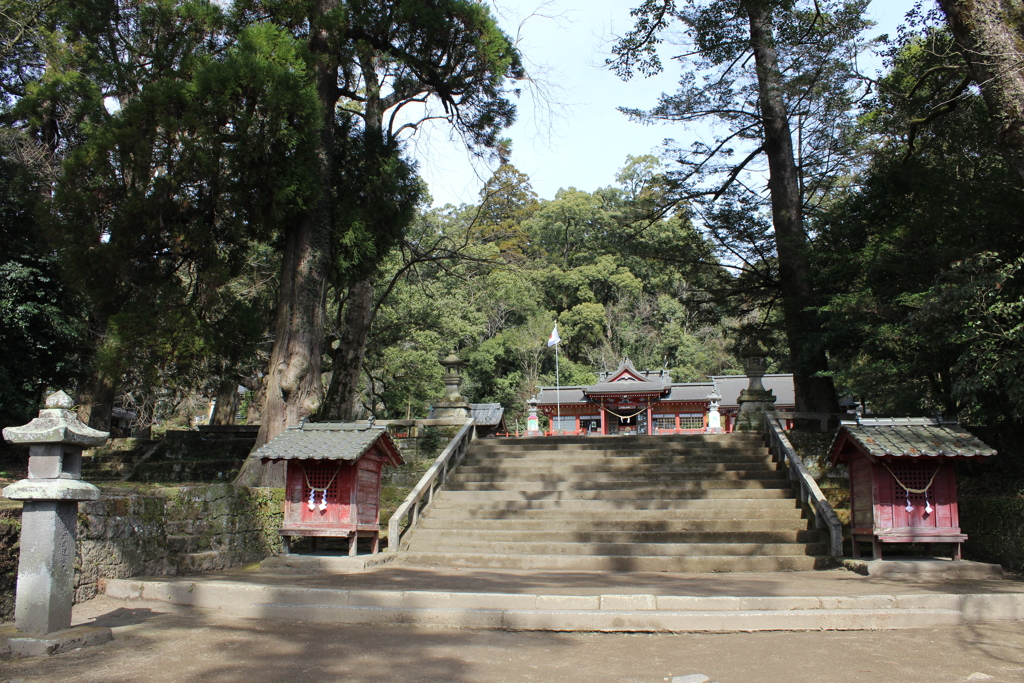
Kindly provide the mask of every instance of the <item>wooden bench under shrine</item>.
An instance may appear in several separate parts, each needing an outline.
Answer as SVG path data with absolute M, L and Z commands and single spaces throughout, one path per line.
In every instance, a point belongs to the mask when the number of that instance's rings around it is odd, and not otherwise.
M 882 543 L 924 543 L 929 549 L 932 543 L 951 543 L 953 560 L 960 560 L 962 543 L 968 536 L 960 531 L 959 523 L 955 466 L 959 460 L 991 458 L 997 452 L 954 423 L 939 423 L 931 419 L 869 419 L 841 426 L 829 452 L 830 464 L 846 464 L 849 469 L 852 552 L 855 558 L 860 557 L 860 542 L 870 542 L 874 559 L 882 559 Z
M 372 553 L 379 551 L 379 511 L 382 470 L 385 465 L 396 466 L 404 462 L 385 427 L 373 427 L 368 423 L 325 422 L 321 423 L 306 423 L 286 431 L 259 449 L 255 455 L 266 461 L 285 461 L 287 469 L 283 524 L 280 533 L 283 538 L 285 554 L 290 552 L 291 536 L 309 537 L 313 551 L 318 537 L 348 538 L 348 555 L 356 555 L 359 537 L 372 537 Z

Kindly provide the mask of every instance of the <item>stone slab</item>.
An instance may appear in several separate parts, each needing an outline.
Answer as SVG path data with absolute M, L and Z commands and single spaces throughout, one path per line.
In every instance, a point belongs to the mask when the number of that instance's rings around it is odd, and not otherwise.
M 930 580 L 942 581 L 947 580 L 978 580 L 1003 578 L 1003 571 L 1000 565 L 963 560 L 957 561 L 938 558 L 896 558 L 880 560 L 847 559 L 842 560 L 842 565 L 849 570 L 865 576 L 897 579 Z
M 372 567 L 382 566 L 395 560 L 394 553 L 378 553 L 373 555 L 351 556 L 308 555 L 294 554 L 280 555 L 266 558 L 260 564 L 261 569 L 292 569 L 304 571 L 325 571 L 335 573 L 359 572 Z
M 23 634 L 12 625 L 0 626 L 0 656 L 25 657 L 59 654 L 81 648 L 103 644 L 112 640 L 113 636 L 110 628 L 90 626 L 79 626 L 49 634 L 39 636 Z

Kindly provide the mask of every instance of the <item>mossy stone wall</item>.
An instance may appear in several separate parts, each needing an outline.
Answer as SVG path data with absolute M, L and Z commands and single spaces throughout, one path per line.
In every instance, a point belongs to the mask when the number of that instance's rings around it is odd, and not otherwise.
M 282 521 L 283 489 L 235 487 L 229 484 L 203 485 L 154 487 L 104 486 L 100 500 L 80 503 L 75 582 L 75 602 L 90 599 L 98 593 L 100 581 L 106 578 L 125 578 L 141 575 L 182 575 L 230 568 L 257 561 L 281 550 L 278 532 Z M 0 509 L 0 620 L 12 619 L 17 569 L 18 540 L 20 529 L 20 508 Z
M 14 614 L 14 601 L 17 572 L 21 523 L 21 506 L 0 507 L 0 622 L 11 620 Z

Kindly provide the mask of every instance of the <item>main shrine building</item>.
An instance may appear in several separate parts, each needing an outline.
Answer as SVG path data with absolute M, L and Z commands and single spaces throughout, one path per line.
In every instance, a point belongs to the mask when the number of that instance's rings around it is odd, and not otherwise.
M 542 387 L 537 397 L 538 407 L 550 419 L 551 431 L 557 434 L 664 434 L 697 433 L 706 430 L 713 394 L 721 397 L 718 405 L 724 431 L 731 432 L 739 410 L 739 393 L 748 387 L 749 377 L 742 375 L 710 376 L 708 382 L 674 383 L 667 370 L 637 371 L 627 358 L 614 372 L 600 372 L 598 383 L 588 386 Z M 776 396 L 774 410 L 791 412 L 795 407 L 793 379 L 791 374 L 763 375 L 762 384 Z

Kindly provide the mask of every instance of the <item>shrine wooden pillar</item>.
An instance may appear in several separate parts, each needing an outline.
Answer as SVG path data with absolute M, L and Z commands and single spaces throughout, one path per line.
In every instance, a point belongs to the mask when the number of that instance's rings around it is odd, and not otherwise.
M 601 407 L 601 435 L 607 435 L 607 412 L 602 402 Z

